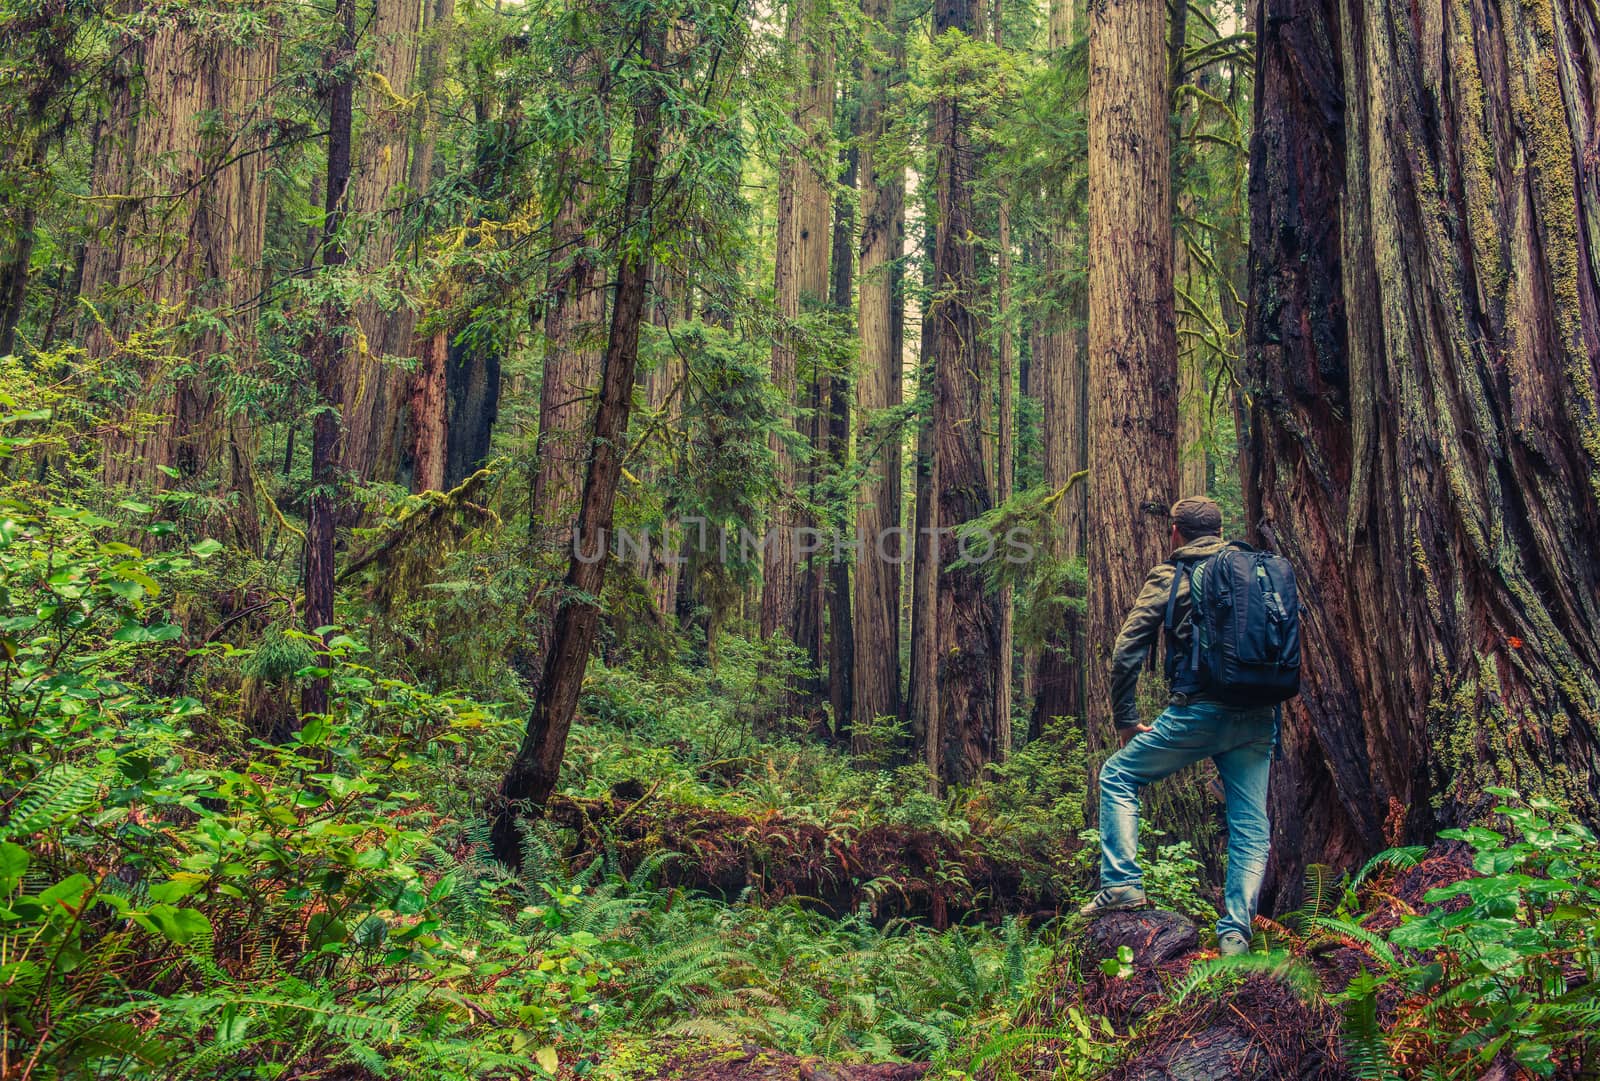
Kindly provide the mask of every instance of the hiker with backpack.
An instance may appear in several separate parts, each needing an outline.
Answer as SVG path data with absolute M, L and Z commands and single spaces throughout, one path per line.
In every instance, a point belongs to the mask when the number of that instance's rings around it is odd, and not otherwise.
M 1294 576 L 1286 560 L 1221 538 L 1221 508 L 1208 498 L 1185 498 L 1172 506 L 1171 559 L 1151 570 L 1116 640 L 1111 663 L 1111 707 L 1121 747 L 1100 770 L 1101 891 L 1079 911 L 1086 916 L 1147 906 L 1137 859 L 1139 796 L 1142 788 L 1208 756 L 1215 762 L 1225 791 L 1228 844 L 1224 915 L 1217 925 L 1218 949 L 1224 956 L 1246 954 L 1269 849 L 1270 832 L 1266 805 L 1270 767 L 1277 741 L 1278 705 L 1298 692 L 1299 624 Z M 1164 642 L 1170 703 L 1151 726 L 1141 722 L 1134 699 L 1141 668 L 1152 659 L 1158 642 Z

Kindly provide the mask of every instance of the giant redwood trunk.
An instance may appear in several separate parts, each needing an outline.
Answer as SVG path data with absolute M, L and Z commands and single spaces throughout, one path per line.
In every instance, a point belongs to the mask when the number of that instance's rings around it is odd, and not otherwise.
M 494 855 L 507 865 L 519 865 L 521 852 L 516 825 L 518 812 L 543 807 L 555 787 L 599 619 L 599 600 L 604 588 L 615 497 L 626 450 L 625 440 L 637 368 L 639 339 L 649 275 L 650 220 L 663 137 L 665 92 L 661 72 L 665 33 L 661 27 L 645 25 L 638 34 L 644 60 L 657 76 L 638 94 L 633 117 L 633 138 L 621 224 L 623 239 L 590 448 L 565 589 L 570 600 L 559 607 L 542 668 L 540 689 L 521 744 L 503 782 L 492 813 L 491 838 Z
M 998 752 L 995 684 L 1000 630 L 994 601 L 986 592 L 981 568 L 963 559 L 953 531 L 993 509 L 979 420 L 984 395 L 973 230 L 973 153 L 970 116 L 955 87 L 945 87 L 932 105 L 938 213 L 934 257 L 934 289 L 928 317 L 934 369 L 933 428 L 935 523 L 942 537 L 933 544 L 938 575 L 934 637 L 937 669 L 938 775 L 944 782 L 972 783 Z M 935 34 L 975 32 L 976 7 L 973 0 L 936 0 Z
M 255 442 L 244 417 L 227 409 L 216 388 L 223 373 L 249 367 L 256 353 L 255 321 L 267 208 L 261 102 L 277 69 L 277 34 L 271 30 L 242 40 L 204 30 L 185 12 L 176 10 L 153 16 L 143 37 L 128 40 L 120 56 L 130 69 L 110 85 L 110 113 L 98 141 L 91 199 L 100 216 L 84 256 L 83 297 L 94 307 L 84 329 L 84 347 L 92 359 L 137 374 L 123 422 L 105 436 L 101 476 L 111 490 L 212 479 L 233 503 L 219 527 L 245 548 L 257 547 L 259 532 L 250 464 Z
M 1250 522 L 1293 562 L 1300 577 L 1306 641 L 1303 696 L 1285 712 L 1285 756 L 1273 781 L 1278 894 L 1292 894 L 1306 859 L 1347 863 L 1387 842 L 1416 840 L 1487 810 L 1491 783 L 1549 796 L 1593 822 L 1600 794 L 1600 426 L 1599 179 L 1595 164 L 1596 14 L 1592 5 L 1568 1 L 1262 2 L 1254 144 L 1248 378 L 1254 389 Z
M 1090 744 L 1109 733 L 1109 655 L 1114 639 L 1150 567 L 1168 558 L 1168 511 L 1178 481 L 1177 355 L 1172 268 L 1170 137 L 1165 6 L 1141 0 L 1107 0 L 1090 8 L 1088 119 L 1089 244 L 1089 582 L 1088 637 L 1085 654 Z
M 802 311 L 821 307 L 828 299 L 832 204 L 827 176 L 819 169 L 833 124 L 835 55 L 816 3 L 795 0 L 790 17 L 787 40 L 803 73 L 802 91 L 791 115 L 808 142 L 806 154 L 792 153 L 781 166 L 775 291 L 780 325 L 771 354 L 771 382 L 788 409 L 795 403 L 801 359 L 815 363 L 800 353 L 795 325 Z M 815 663 L 821 627 L 820 596 L 821 577 L 801 558 L 796 533 L 815 525 L 801 507 L 802 465 L 786 440 L 774 433 L 771 439 L 777 462 L 777 500 L 770 528 L 770 542 L 764 550 L 760 632 L 765 639 L 781 631 L 807 650 L 808 658 Z M 809 418 L 798 414 L 794 421 L 803 442 L 814 443 L 816 435 Z
M 1042 473 L 1049 490 L 1063 493 L 1053 507 L 1053 558 L 1068 560 L 1083 557 L 1086 543 L 1087 486 L 1071 481 L 1085 466 L 1087 455 L 1087 366 L 1071 314 L 1081 313 L 1083 296 L 1081 286 L 1068 287 L 1083 234 L 1068 221 L 1065 198 L 1060 199 L 1045 252 L 1046 283 L 1055 306 L 1039 340 L 1040 350 L 1033 363 L 1029 384 L 1036 385 L 1041 414 Z M 1040 653 L 1034 712 L 1039 727 L 1052 718 L 1070 716 L 1083 720 L 1084 669 L 1082 661 L 1083 620 L 1080 613 L 1063 609 Z M 1061 58 L 1073 39 L 1074 0 L 1051 0 L 1048 39 L 1051 57 Z
M 375 0 L 370 27 L 363 29 L 363 43 L 372 45 L 372 67 L 357 101 L 363 122 L 354 148 L 348 198 L 353 224 L 361 226 L 352 237 L 352 254 L 362 268 L 380 276 L 394 259 L 403 223 L 399 210 L 426 182 L 433 137 L 417 123 L 427 95 L 417 84 L 425 11 L 434 5 L 423 0 Z M 341 455 L 351 477 L 361 481 L 393 481 L 399 476 L 404 440 L 405 409 L 411 390 L 407 373 L 395 360 L 417 358 L 421 351 L 415 333 L 417 315 L 411 307 L 374 296 L 361 299 L 352 311 L 355 331 L 339 372 L 344 409 Z
M 902 426 L 888 423 L 885 412 L 902 404 L 902 347 L 896 319 L 895 266 L 904 249 L 904 168 L 883 145 L 889 122 L 889 85 L 904 62 L 903 30 L 893 19 L 891 0 L 863 0 L 862 15 L 871 20 L 877 52 L 867 59 L 862 78 L 860 114 L 860 221 L 858 305 L 859 362 L 856 386 L 856 457 L 867 469 L 857 509 L 856 530 L 862 542 L 854 573 L 854 649 L 852 710 L 856 722 L 900 714 L 900 564 L 910 549 L 909 539 L 887 534 L 901 525 Z M 857 751 L 869 749 L 858 741 Z

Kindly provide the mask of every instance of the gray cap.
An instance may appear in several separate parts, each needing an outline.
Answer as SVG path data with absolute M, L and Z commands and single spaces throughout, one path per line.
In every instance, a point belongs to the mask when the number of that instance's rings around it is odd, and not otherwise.
M 1212 535 L 1220 535 L 1222 523 L 1221 509 L 1215 501 L 1204 497 L 1187 497 L 1171 505 L 1170 518 L 1185 538 L 1190 539 Z

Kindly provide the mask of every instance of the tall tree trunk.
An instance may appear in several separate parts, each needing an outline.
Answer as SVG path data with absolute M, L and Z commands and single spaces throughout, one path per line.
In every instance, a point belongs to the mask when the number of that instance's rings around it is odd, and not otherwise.
M 572 600 L 560 607 L 541 679 L 541 692 L 530 716 L 525 736 L 503 782 L 493 813 L 491 840 L 495 857 L 512 867 L 521 863 L 515 816 L 524 808 L 542 809 L 555 786 L 599 618 L 599 602 L 609 561 L 604 549 L 610 532 L 637 367 L 638 346 L 649 276 L 649 236 L 627 236 L 648 230 L 664 128 L 664 81 L 652 79 L 635 104 L 627 188 L 621 223 L 628 241 L 619 246 L 621 251 L 597 408 L 566 591 Z M 644 62 L 658 74 L 662 68 L 665 31 L 660 25 L 644 24 L 639 37 Z M 601 558 L 584 558 L 598 550 Z
M 435 319 L 414 331 L 410 351 L 416 356 L 417 366 L 407 379 L 403 418 L 404 445 L 401 452 L 401 476 L 407 476 L 413 492 L 446 489 L 448 477 L 448 430 L 449 426 L 448 361 L 450 332 Z M 430 95 L 437 85 L 444 53 L 442 26 L 447 28 L 453 16 L 455 0 L 426 0 L 415 92 Z M 436 133 L 430 120 L 439 114 L 432 109 L 414 111 L 410 140 L 412 149 L 407 186 L 414 197 L 427 190 L 432 178 Z M 430 306 L 440 309 L 448 309 L 448 286 L 436 286 Z M 412 316 L 414 325 L 424 320 Z
M 364 243 L 354 252 L 361 267 L 378 275 L 394 260 L 401 224 L 397 209 L 425 183 L 432 153 L 432 140 L 412 117 L 424 97 L 418 78 L 424 10 L 432 0 L 375 0 L 370 26 L 363 29 L 363 44 L 372 48 L 372 68 L 360 102 L 363 124 L 353 155 L 348 210 L 363 227 Z M 345 471 L 356 481 L 395 481 L 400 474 L 404 409 L 409 390 L 407 372 L 386 358 L 414 358 L 420 350 L 414 334 L 417 313 L 405 304 L 393 308 L 377 298 L 364 298 L 355 305 L 353 315 L 358 336 L 344 353 L 339 379 L 343 382 L 344 422 L 341 453 Z
M 900 563 L 910 541 L 887 534 L 901 525 L 902 427 L 885 423 L 884 412 L 902 405 L 903 345 L 895 315 L 898 264 L 904 250 L 904 166 L 883 144 L 889 129 L 888 94 L 904 63 L 904 30 L 894 16 L 892 0 L 864 0 L 862 7 L 876 48 L 864 72 L 861 96 L 859 168 L 861 184 L 856 454 L 866 469 L 855 528 L 863 546 L 855 569 L 854 680 L 852 707 L 855 721 L 865 723 L 880 717 L 900 715 Z M 858 741 L 857 752 L 870 749 Z
M 1002 504 L 1011 498 L 1014 483 L 1013 382 L 1015 363 L 1015 344 L 1010 324 L 1011 216 L 1009 193 L 1002 189 L 998 208 L 996 318 L 999 325 L 998 382 L 998 419 L 996 485 L 996 503 Z M 995 679 L 996 757 L 1003 761 L 1012 751 L 1013 587 L 1008 583 L 1001 587 L 998 600 L 999 616 L 997 658 Z M 994 0 L 993 39 L 997 47 L 1004 47 L 1002 0 Z
M 1173 185 L 1179 214 L 1172 231 L 1174 248 L 1174 281 L 1179 377 L 1179 421 L 1178 444 L 1180 468 L 1178 491 L 1181 497 L 1204 495 L 1207 489 L 1207 461 L 1206 442 L 1207 390 L 1203 353 L 1200 347 L 1203 325 L 1198 308 L 1204 295 L 1199 286 L 1183 224 L 1194 219 L 1195 201 L 1191 187 L 1184 182 L 1182 163 L 1190 160 L 1194 151 L 1183 142 L 1184 125 L 1194 114 L 1194 97 L 1178 98 L 1184 81 L 1189 6 L 1187 2 L 1173 8 L 1169 38 L 1168 61 L 1169 110 L 1174 119 Z
M 259 527 L 250 465 L 255 441 L 244 417 L 231 415 L 212 384 L 217 365 L 248 367 L 256 350 L 254 301 L 259 291 L 267 205 L 262 139 L 252 121 L 277 65 L 277 35 L 270 27 L 253 41 L 225 44 L 202 32 L 187 12 L 162 13 L 157 26 L 124 54 L 132 67 L 108 89 L 113 103 L 97 143 L 91 194 L 103 213 L 87 246 L 82 290 L 99 314 L 85 326 L 84 348 L 95 361 L 119 357 L 127 335 L 138 330 L 145 344 L 132 365 L 139 383 L 128 396 L 130 429 L 106 437 L 101 473 L 111 490 L 194 482 L 212 473 L 234 502 L 223 522 L 207 523 L 249 550 L 259 548 Z M 184 319 L 208 313 L 221 329 L 192 332 L 179 329 Z M 155 426 L 139 428 L 137 413 L 158 414 Z
M 854 625 L 851 608 L 851 563 L 829 553 L 827 594 L 828 628 L 828 689 L 836 739 L 848 737 L 853 710 Z M 831 305 L 838 318 L 848 324 L 854 298 L 854 232 L 859 160 L 859 149 L 853 141 L 841 153 L 843 164 L 841 187 L 834 200 L 832 247 Z M 829 378 L 828 429 L 829 468 L 835 478 L 845 473 L 850 455 L 850 401 L 854 387 L 844 373 L 835 373 Z M 851 137 L 860 136 L 861 111 L 858 103 L 849 116 Z M 833 534 L 845 534 L 855 524 L 840 517 L 830 523 Z M 864 549 L 857 553 L 857 566 L 876 557 L 873 552 Z M 893 659 L 879 657 L 879 665 Z
M 1057 198 L 1058 209 L 1045 252 L 1045 277 L 1053 311 L 1040 339 L 1041 350 L 1032 367 L 1030 382 L 1036 386 L 1040 403 L 1043 483 L 1053 492 L 1066 490 L 1053 508 L 1056 547 L 1050 552 L 1055 559 L 1070 560 L 1084 556 L 1086 542 L 1087 486 L 1071 481 L 1087 464 L 1087 371 L 1075 317 L 1081 315 L 1084 286 L 1074 277 L 1082 235 L 1065 211 L 1065 198 Z M 1040 652 L 1034 713 L 1039 728 L 1051 718 L 1070 716 L 1085 721 L 1083 702 L 1084 673 L 1083 620 L 1077 612 L 1064 610 Z M 1072 41 L 1074 16 L 1072 0 L 1051 0 L 1048 39 L 1052 62 L 1060 64 Z
M 335 584 L 335 523 L 342 501 L 345 477 L 342 459 L 345 382 L 342 376 L 347 363 L 349 311 L 335 295 L 323 303 L 308 349 L 318 401 L 312 424 L 311 494 L 308 501 L 305 571 L 305 624 L 309 633 L 319 635 L 334 622 Z M 357 39 L 355 0 L 336 0 L 335 19 L 341 36 L 326 60 L 326 70 L 344 73 L 328 88 L 329 123 L 322 260 L 325 270 L 343 266 L 348 258 L 343 235 L 352 170 L 352 130 Z M 328 676 L 310 679 L 301 692 L 302 713 L 326 713 L 328 705 Z
M 984 393 L 978 324 L 972 206 L 973 158 L 971 120 L 954 87 L 944 88 L 932 105 L 938 213 L 934 257 L 934 300 L 930 309 L 935 374 L 933 435 L 938 528 L 952 531 L 992 510 L 992 494 L 987 481 L 979 420 Z M 986 592 L 980 567 L 959 560 L 959 547 L 952 539 L 939 554 L 937 615 L 938 715 L 941 720 L 939 777 L 949 783 L 967 784 L 977 779 L 984 765 L 994 759 L 998 747 L 994 687 L 999 626 L 993 601 Z M 976 15 L 975 0 L 936 0 L 934 34 L 973 33 Z M 971 73 L 952 73 L 952 77 L 963 81 Z
M 1168 557 L 1168 512 L 1178 480 L 1177 351 L 1174 318 L 1171 171 L 1165 6 L 1137 0 L 1106 0 L 1090 10 L 1088 120 L 1089 242 L 1089 463 L 1088 534 L 1090 546 L 1087 673 L 1090 744 L 1110 733 L 1108 661 L 1112 643 L 1148 570 Z
M 1600 185 L 1594 163 L 1598 25 L 1593 7 L 1564 0 L 1536 6 L 1488 0 L 1464 4 L 1263 0 L 1251 176 L 1252 240 L 1247 378 L 1254 389 L 1250 521 L 1295 565 L 1301 581 L 1305 643 L 1302 697 L 1285 711 L 1284 755 L 1272 792 L 1278 894 L 1292 895 L 1306 857 L 1344 865 L 1388 842 L 1422 840 L 1489 811 L 1492 783 L 1547 797 L 1594 823 L 1600 785 Z
M 601 193 L 595 175 L 596 150 L 580 142 L 564 149 L 561 158 L 563 197 L 553 222 L 546 285 L 543 360 L 528 538 L 536 550 L 563 553 L 570 543 L 591 450 L 590 443 L 604 356 L 602 333 L 606 313 L 605 268 L 590 231 Z M 529 643 L 516 652 L 517 666 L 526 678 L 536 683 L 546 660 L 562 594 L 543 573 L 535 573 L 530 579 L 529 614 L 532 624 Z M 575 56 L 569 89 L 578 93 L 595 87 L 605 64 L 594 50 L 583 50 Z
M 828 302 L 831 204 L 827 177 L 819 170 L 831 132 L 834 102 L 834 52 L 826 25 L 811 0 L 794 0 L 787 37 L 805 75 L 793 119 L 808 141 L 804 153 L 795 153 L 784 162 L 779 187 L 778 258 L 775 279 L 780 330 L 773 343 L 771 381 L 787 407 L 793 408 L 802 358 L 814 378 L 815 357 L 799 357 L 792 329 L 802 310 L 819 308 Z M 815 527 L 798 504 L 803 472 L 787 444 L 775 434 L 772 439 L 777 458 L 778 498 L 772 524 L 773 537 L 765 551 L 760 629 L 764 639 L 784 630 L 815 665 L 820 659 L 821 575 L 796 552 L 796 531 Z M 795 427 L 813 448 L 824 427 L 814 427 L 812 418 L 796 414 Z
M 949 547 L 936 535 L 939 476 L 933 436 L 934 422 L 931 414 L 919 418 L 915 451 L 914 559 L 910 603 L 911 665 L 908 692 L 911 731 L 936 790 L 941 775 L 942 745 L 940 734 L 937 633 L 940 551 Z M 924 396 L 932 398 L 935 377 L 932 363 L 934 332 L 931 313 L 924 312 L 921 325 L 919 379 Z
M 533 502 L 534 529 L 541 540 L 560 539 L 577 511 L 588 455 L 587 439 L 595 410 L 603 353 L 600 337 L 606 306 L 604 271 L 589 235 L 589 220 L 598 193 L 589 172 L 593 167 L 592 150 L 579 146 L 569 152 L 570 188 L 553 223 L 544 326 L 545 350 L 540 396 Z M 599 59 L 588 54 L 576 85 L 588 85 L 594 77 L 590 69 Z
M 449 335 L 445 330 L 416 335 L 417 365 L 409 380 L 407 405 L 408 451 L 413 491 L 442 490 L 447 486 L 449 401 L 448 386 Z

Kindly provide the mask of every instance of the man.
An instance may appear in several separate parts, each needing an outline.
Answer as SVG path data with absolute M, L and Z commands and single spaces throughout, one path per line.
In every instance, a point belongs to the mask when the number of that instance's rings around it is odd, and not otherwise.
M 1270 766 L 1276 742 L 1276 707 L 1236 709 L 1208 699 L 1190 665 L 1191 610 L 1189 573 L 1196 563 L 1223 550 L 1220 507 L 1208 498 L 1185 498 L 1171 507 L 1171 560 L 1152 569 L 1117 638 L 1111 664 L 1112 711 L 1122 748 L 1105 761 L 1100 773 L 1101 891 L 1079 911 L 1086 916 L 1146 906 L 1137 854 L 1139 797 L 1141 788 L 1207 756 L 1216 763 L 1226 797 L 1228 852 L 1224 915 L 1217 927 L 1219 950 L 1224 956 L 1246 954 L 1270 845 L 1266 801 Z M 1152 726 L 1141 723 L 1134 698 L 1140 670 L 1165 625 L 1170 601 L 1174 631 L 1166 642 L 1171 702 Z M 1183 568 L 1174 592 L 1174 574 Z

